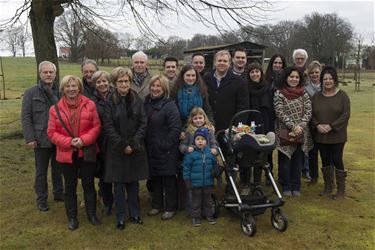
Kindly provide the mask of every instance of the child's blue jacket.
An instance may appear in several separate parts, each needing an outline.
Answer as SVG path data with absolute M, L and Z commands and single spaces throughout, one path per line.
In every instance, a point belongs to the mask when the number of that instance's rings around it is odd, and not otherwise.
M 216 157 L 211 153 L 210 149 L 207 145 L 203 150 L 197 148 L 191 153 L 185 154 L 185 156 L 182 164 L 183 172 L 183 176 L 184 180 L 190 180 L 193 188 L 200 187 L 213 186 L 214 184 L 213 170 L 216 164 Z

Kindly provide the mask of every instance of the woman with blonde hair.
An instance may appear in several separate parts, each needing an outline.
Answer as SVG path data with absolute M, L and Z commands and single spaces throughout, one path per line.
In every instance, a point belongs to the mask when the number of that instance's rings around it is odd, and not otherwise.
M 69 230 L 74 230 L 78 228 L 77 211 L 77 196 L 76 192 L 78 179 L 78 170 L 80 173 L 84 194 L 86 213 L 91 224 L 95 225 L 102 224 L 96 215 L 96 193 L 94 185 L 94 178 L 96 171 L 96 155 L 99 150 L 96 141 L 101 131 L 101 125 L 95 104 L 94 102 L 82 95 L 83 87 L 81 80 L 77 76 L 67 75 L 61 80 L 60 87 L 63 96 L 57 104 L 51 107 L 50 112 L 47 134 L 52 143 L 56 145 L 57 151 L 56 159 L 60 164 L 62 172 L 64 176 L 65 192 L 65 207 L 69 222 L 68 225 Z
M 164 220 L 171 219 L 175 214 L 177 207 L 177 178 L 176 180 L 177 169 L 179 136 L 181 128 L 180 114 L 175 102 L 169 99 L 169 83 L 166 77 L 160 75 L 156 75 L 151 78 L 149 86 L 150 90 L 150 94 L 145 99 L 144 107 L 148 118 L 148 122 L 146 138 L 146 142 L 148 154 L 148 160 L 150 173 L 152 194 L 152 209 L 147 213 L 150 217 L 158 214 L 163 210 L 165 211 L 160 218 Z

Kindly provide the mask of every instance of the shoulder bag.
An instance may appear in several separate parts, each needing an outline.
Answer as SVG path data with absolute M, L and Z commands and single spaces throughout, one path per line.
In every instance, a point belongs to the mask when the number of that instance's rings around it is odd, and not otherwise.
M 82 150 L 83 150 L 84 158 L 83 156 L 84 161 L 91 163 L 95 163 L 96 161 L 96 143 L 94 143 L 83 147 Z M 73 138 L 75 138 L 75 137 L 72 133 L 67 127 L 62 118 L 57 104 L 54 105 L 58 117 L 60 122 L 68 134 Z

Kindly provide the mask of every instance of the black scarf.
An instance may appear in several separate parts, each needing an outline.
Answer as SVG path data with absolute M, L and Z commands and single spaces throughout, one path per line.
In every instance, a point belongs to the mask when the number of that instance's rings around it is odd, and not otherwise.
M 248 85 L 249 87 L 250 105 L 250 109 L 254 109 L 258 110 L 262 107 L 270 108 L 271 109 L 273 105 L 272 95 L 271 94 L 270 87 L 266 84 L 263 82 L 257 83 L 250 80 Z
M 52 88 L 55 86 L 50 87 L 45 84 L 45 83 L 41 81 L 40 83 L 40 87 L 43 92 L 43 93 L 47 99 L 49 106 L 50 107 L 58 102 L 58 96 L 54 93 L 54 89 Z

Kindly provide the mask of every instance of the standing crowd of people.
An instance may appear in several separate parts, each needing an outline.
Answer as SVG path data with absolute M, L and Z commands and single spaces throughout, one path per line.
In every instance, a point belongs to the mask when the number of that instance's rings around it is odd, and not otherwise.
M 244 48 L 236 48 L 232 55 L 226 50 L 217 51 L 213 60 L 214 70 L 205 72 L 205 55 L 198 53 L 192 55 L 191 64 L 184 65 L 178 73 L 178 59 L 172 56 L 166 57 L 163 64 L 164 74 L 152 75 L 148 68 L 148 57 L 142 50 L 132 55 L 132 68 L 118 67 L 109 72 L 100 71 L 95 61 L 87 59 L 81 64 L 82 78 L 72 75 L 64 76 L 60 82 L 56 81 L 56 66 L 47 60 L 39 64 L 39 83 L 24 93 L 21 118 L 26 144 L 35 151 L 35 187 L 37 208 L 41 211 L 48 211 L 47 169 L 50 161 L 54 200 L 64 202 L 70 231 L 79 228 L 78 218 L 77 186 L 80 178 L 82 184 L 84 203 L 88 220 L 93 225 L 102 224 L 96 212 L 98 195 L 102 201 L 104 215 L 111 216 L 114 205 L 116 213 L 116 229 L 124 230 L 126 219 L 135 224 L 142 225 L 139 191 L 139 180 L 147 180 L 147 189 L 151 197 L 151 208 L 146 215 L 153 216 L 160 214 L 162 220 L 172 219 L 179 208 L 186 208 L 194 226 L 199 226 L 203 217 L 210 224 L 216 224 L 212 207 L 212 193 L 214 189 L 214 179 L 213 172 L 217 164 L 218 144 L 215 137 L 215 131 L 226 129 L 233 116 L 240 111 L 251 109 L 259 111 L 262 117 L 263 132 L 275 132 L 278 158 L 278 181 L 284 196 L 301 196 L 301 176 L 309 179 L 309 186 L 318 182 L 318 152 L 321 158 L 324 188 L 320 195 L 332 195 L 336 179 L 337 192 L 331 198 L 336 199 L 345 196 L 345 181 L 347 173 L 343 163 L 343 152 L 347 136 L 347 129 L 350 112 L 350 102 L 346 93 L 338 87 L 338 77 L 335 67 L 325 66 L 316 61 L 307 64 L 308 55 L 304 49 L 296 49 L 293 54 L 293 65 L 287 67 L 285 57 L 279 53 L 272 56 L 264 74 L 261 63 L 253 62 L 248 64 L 248 56 Z M 239 162 L 241 188 L 246 191 L 251 185 L 251 170 L 248 162 L 244 156 Z M 274 164 L 271 152 L 266 159 L 272 171 Z M 253 184 L 260 185 L 260 180 L 254 174 Z M 99 191 L 95 187 L 95 178 L 99 178 Z

